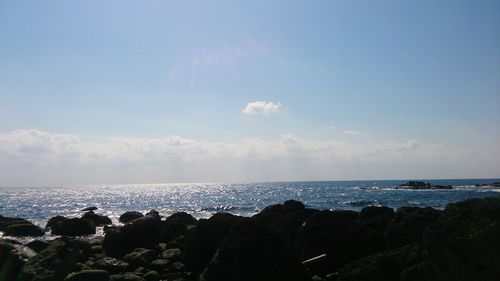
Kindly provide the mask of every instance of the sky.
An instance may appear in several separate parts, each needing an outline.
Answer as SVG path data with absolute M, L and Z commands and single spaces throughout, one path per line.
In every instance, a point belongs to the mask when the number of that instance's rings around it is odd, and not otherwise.
M 196 182 L 231 182 L 311 180 L 457 178 L 500 178 L 500 2 L 495 0 L 343 1 L 0 1 L 0 186 L 125 183 Z

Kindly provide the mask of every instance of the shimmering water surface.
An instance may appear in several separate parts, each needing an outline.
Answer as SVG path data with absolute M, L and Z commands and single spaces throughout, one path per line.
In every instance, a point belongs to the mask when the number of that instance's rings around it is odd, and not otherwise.
M 357 210 L 370 205 L 382 205 L 395 208 L 410 205 L 444 208 L 448 203 L 474 197 L 500 196 L 500 189 L 489 186 L 475 188 L 474 184 L 484 184 L 500 181 L 499 179 L 476 179 L 472 180 L 424 180 L 434 184 L 453 185 L 453 190 L 405 190 L 395 188 L 406 181 L 339 181 L 317 182 L 295 182 L 200 184 L 147 184 L 125 185 L 74 186 L 52 187 L 0 187 L 0 215 L 26 218 L 43 227 L 50 217 L 57 215 L 71 216 L 81 216 L 81 209 L 90 206 L 98 207 L 97 212 L 108 216 L 116 223 L 120 214 L 128 210 L 147 211 L 156 208 L 163 216 L 178 211 L 185 211 L 198 218 L 207 217 L 218 211 L 225 211 L 240 215 L 249 216 L 271 204 L 281 203 L 289 199 L 300 200 L 309 207 L 320 209 L 346 209 Z

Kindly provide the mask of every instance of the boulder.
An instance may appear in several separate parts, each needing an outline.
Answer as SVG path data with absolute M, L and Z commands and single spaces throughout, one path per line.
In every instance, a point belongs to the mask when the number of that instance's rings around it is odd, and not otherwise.
M 233 226 L 228 234 L 221 242 L 216 253 L 200 277 L 200 280 L 211 281 L 244 281 L 249 280 L 272 281 L 294 281 L 305 280 L 305 274 L 297 256 L 295 255 L 292 245 L 286 236 L 280 233 L 258 221 L 250 219 L 244 219 Z
M 208 219 L 200 219 L 195 229 L 188 238 L 185 246 L 184 259 L 186 266 L 194 275 L 198 275 L 209 263 L 216 251 L 220 241 L 229 231 L 232 225 L 238 221 L 242 220 L 244 218 L 227 213 L 217 213 Z
M 160 216 L 158 211 L 153 209 L 154 210 L 151 210 L 144 215 L 148 216 L 155 216 L 159 217 Z
M 166 218 L 166 221 L 170 222 L 183 224 L 186 225 L 195 225 L 197 224 L 197 220 L 192 216 L 189 214 L 185 212 L 177 212 Z
M 265 208 L 260 212 L 252 217 L 253 219 L 258 220 L 267 225 L 273 228 L 277 231 L 286 234 L 290 239 L 294 240 L 301 225 L 308 219 L 310 215 L 320 211 L 305 208 L 304 204 L 298 201 L 289 200 L 282 204 L 271 205 Z
M 358 224 L 361 228 L 361 238 L 364 242 L 368 254 L 384 251 L 387 249 L 384 237 L 384 232 L 389 223 L 391 222 L 395 215 L 393 208 L 384 207 L 370 206 L 362 209 L 359 215 Z
M 165 271 L 165 270 L 171 262 L 167 259 L 155 259 L 150 263 L 149 267 L 161 273 Z
M 321 211 L 311 215 L 300 228 L 296 240 L 295 245 L 302 260 L 310 259 L 326 253 L 326 258 L 321 262 L 316 264 L 309 269 L 315 274 L 322 276 L 335 270 L 356 259 L 368 255 L 370 249 L 362 238 L 361 228 L 358 224 L 358 213 L 351 211 Z
M 6 217 L 1 216 L 0 219 L 0 231 L 5 231 L 8 227 L 12 225 L 23 224 L 33 224 L 27 220 L 22 218 L 18 218 Z
M 49 246 L 49 243 L 45 241 L 41 240 L 34 240 L 26 244 L 26 246 L 38 253 L 39 252 L 43 250 Z
M 162 252 L 161 254 L 161 258 L 166 259 L 172 260 L 176 260 L 180 259 L 182 255 L 182 251 L 180 249 L 176 248 L 170 248 L 172 249 L 167 249 Z
M 106 216 L 102 215 L 96 214 L 92 211 L 88 211 L 80 218 L 84 219 L 89 220 L 93 222 L 95 226 L 100 226 L 112 224 L 112 222 L 110 218 Z
M 94 234 L 96 233 L 96 228 L 93 222 L 85 219 L 77 218 L 70 219 L 64 220 L 58 222 L 51 227 L 51 232 L 53 235 L 72 236 L 76 236 Z
M 487 281 L 500 280 L 500 196 L 481 199 L 471 199 L 448 205 L 443 214 L 436 222 L 428 226 L 423 236 L 423 242 L 427 263 L 430 267 L 422 266 L 419 272 L 435 277 L 431 280 L 478 280 Z M 429 268 L 431 268 L 431 273 L 429 274 Z
M 15 280 L 21 269 L 25 261 L 24 261 L 22 257 L 17 251 L 16 247 L 12 244 L 4 241 L 0 241 L 0 280 Z
M 50 218 L 47 223 L 45 228 L 50 228 L 57 223 L 63 221 L 67 220 L 69 218 L 67 218 L 63 216 L 57 216 Z
M 359 215 L 358 224 L 362 227 L 374 231 L 378 231 L 383 232 L 390 222 L 391 222 L 395 215 L 394 209 L 387 207 L 370 206 L 362 209 Z
M 43 250 L 35 256 L 27 261 L 23 267 L 19 276 L 19 280 L 26 281 L 37 281 L 48 280 L 59 281 L 64 279 L 70 271 L 71 272 L 77 262 L 84 260 L 85 256 L 78 244 L 73 241 L 67 240 L 53 240 L 47 248 Z
M 18 236 L 16 237 L 25 236 L 41 236 L 45 234 L 45 232 L 39 227 L 29 222 L 28 223 L 12 224 L 6 227 L 4 231 L 4 235 L 9 236 Z
M 397 210 L 395 217 L 387 227 L 384 235 L 386 243 L 390 248 L 397 248 L 404 245 L 422 241 L 422 235 L 427 226 L 428 226 L 436 221 L 443 212 L 429 207 L 424 208 L 416 207 L 402 207 Z
M 141 213 L 136 211 L 130 211 L 123 213 L 119 218 L 119 222 L 124 223 L 126 223 L 135 219 L 140 218 L 145 216 Z
M 336 275 L 336 281 L 399 281 L 402 273 L 405 269 L 414 265 L 420 261 L 420 245 L 408 245 L 404 247 L 369 256 L 353 262 L 340 269 Z
M 157 256 L 156 251 L 150 249 L 138 248 L 123 257 L 123 260 L 130 264 L 132 268 L 136 268 L 141 266 L 145 266 L 149 265 L 152 261 L 156 259 Z
M 109 274 L 107 271 L 103 270 L 82 270 L 82 271 L 70 274 L 63 280 L 66 281 L 108 281 L 109 279 Z
M 161 242 L 166 232 L 174 231 L 170 227 L 171 225 L 165 221 L 161 221 L 160 217 L 152 216 L 146 216 L 135 220 L 134 220 L 120 228 L 110 228 L 105 230 L 105 235 L 103 247 L 107 255 L 110 256 L 120 258 L 126 254 L 137 248 L 146 248 L 151 249 L 155 248 L 157 244 Z
M 158 281 L 160 280 L 160 276 L 158 272 L 153 270 L 151 271 L 149 271 L 143 275 L 143 278 L 147 281 Z

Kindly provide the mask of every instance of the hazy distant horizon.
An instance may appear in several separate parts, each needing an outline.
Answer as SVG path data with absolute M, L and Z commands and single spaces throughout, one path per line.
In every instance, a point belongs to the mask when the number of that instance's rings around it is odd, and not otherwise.
M 57 1 L 49 3 L 33 1 L 5 1 L 0 4 L 0 156 L 0 186 L 165 182 L 251 182 L 359 179 L 495 178 L 500 176 L 500 2 L 487 0 L 471 1 L 421 1 L 403 2 L 384 0 L 380 1 L 331 1 L 319 4 L 303 1 L 201 2 Z

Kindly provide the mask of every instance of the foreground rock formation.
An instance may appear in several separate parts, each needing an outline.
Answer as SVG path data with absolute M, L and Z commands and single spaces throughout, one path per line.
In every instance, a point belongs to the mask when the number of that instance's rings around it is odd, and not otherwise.
M 360 281 L 467 280 L 500 280 L 500 197 L 481 199 L 472 199 L 448 205 L 444 211 L 429 208 L 403 207 L 395 211 L 386 207 L 368 207 L 359 212 L 337 210 L 323 211 L 307 208 L 300 202 L 292 201 L 270 206 L 252 217 L 241 217 L 226 213 L 217 213 L 210 218 L 197 220 L 186 213 L 178 213 L 163 219 L 155 210 L 145 214 L 129 213 L 121 218 L 128 223 L 122 226 L 105 226 L 105 237 L 87 234 L 95 232 L 96 225 L 109 224 L 109 220 L 90 210 L 81 218 L 54 217 L 46 224 L 53 234 L 60 233 L 60 237 L 48 242 L 36 240 L 26 245 L 4 238 L 0 243 L 0 280 L 39 281 L 43 280 L 68 281 L 102 280 L 173 281 L 248 281 L 255 280 L 322 281 Z M 0 217 L 0 229 L 5 233 L 16 225 L 27 225 L 18 228 L 22 235 L 36 236 L 40 233 L 25 219 Z

